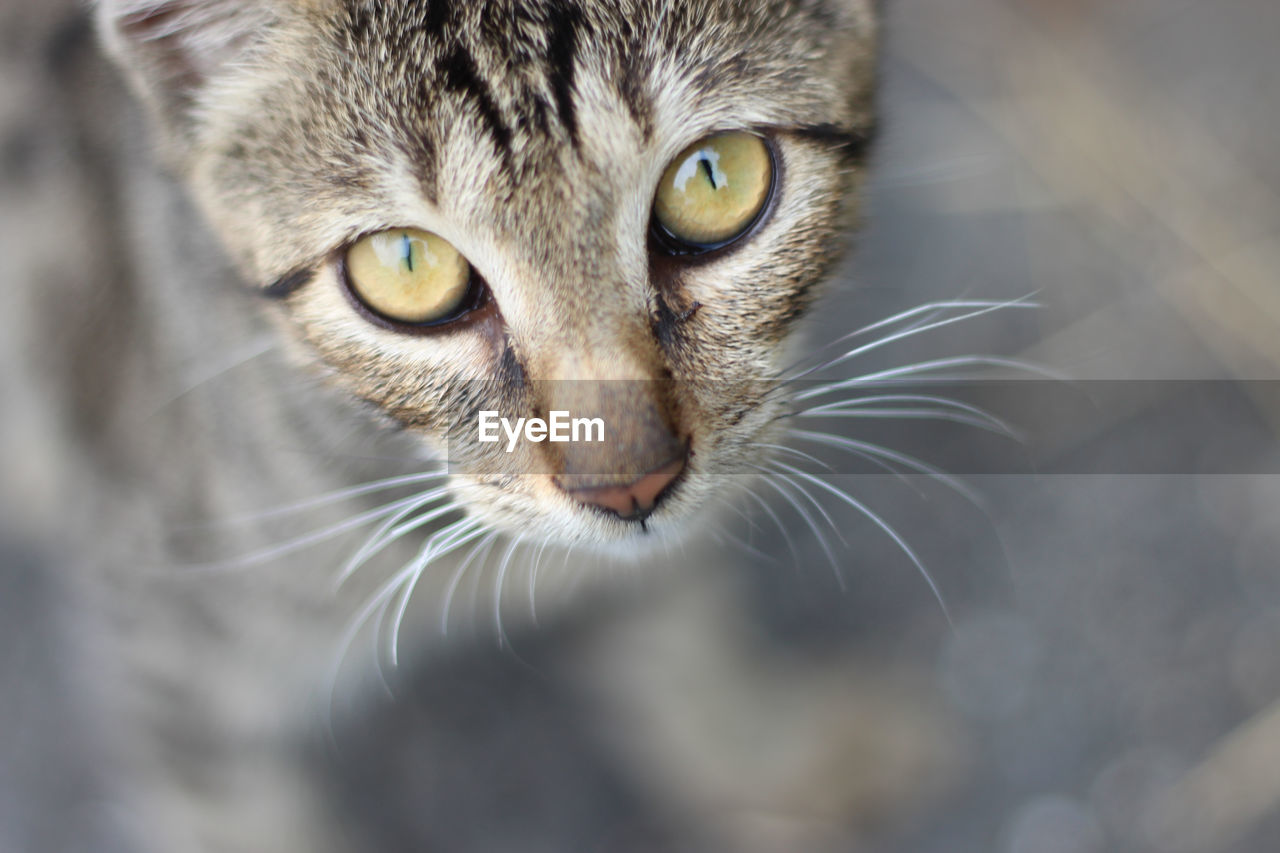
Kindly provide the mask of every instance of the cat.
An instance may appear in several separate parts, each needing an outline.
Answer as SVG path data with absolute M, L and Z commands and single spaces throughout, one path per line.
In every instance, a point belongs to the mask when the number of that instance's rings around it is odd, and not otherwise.
M 93 686 L 91 750 L 109 767 L 110 822 L 124 849 L 143 851 L 338 851 L 362 849 L 325 810 L 297 750 L 305 722 L 338 694 L 342 671 L 369 667 L 348 649 L 359 632 L 372 632 L 391 658 L 422 643 L 411 602 L 452 600 L 470 567 L 498 555 L 497 613 L 514 544 L 560 549 L 580 574 L 602 555 L 667 564 L 672 546 L 691 549 L 690 566 L 713 560 L 707 517 L 745 499 L 783 434 L 786 368 L 804 353 L 798 331 L 857 220 L 857 193 L 875 126 L 876 9 L 872 0 L 494 0 L 98 0 L 94 13 L 99 39 L 145 109 L 145 123 L 77 44 L 88 36 L 73 23 L 51 40 L 66 60 L 49 66 L 72 107 L 55 116 L 72 152 L 44 189 L 57 214 L 6 229 L 24 258 L 57 258 L 52 272 L 35 261 L 17 274 L 42 282 L 68 356 L 34 410 L 55 412 L 65 434 L 38 479 L 51 485 L 12 516 L 43 540 L 78 531 L 59 556 L 74 605 L 76 677 Z M 174 532 L 186 518 L 222 519 L 274 497 L 328 495 L 363 501 L 393 485 L 411 493 L 294 539 L 263 531 L 237 534 L 249 556 L 197 566 Z M 483 441 L 483 414 L 554 421 L 557 412 L 602 423 L 607 442 Z M 304 547 L 346 529 L 352 518 L 381 525 L 353 560 Z M 82 187 L 94 186 L 103 209 L 84 209 Z M 152 167 L 151 145 L 178 185 Z M 33 329 L 10 336 L 16 353 Z
M 867 3 L 726 4 L 259 4 L 207 3 L 103 3 L 100 14 L 107 42 L 159 118 L 168 152 L 244 279 L 282 303 L 288 333 L 348 391 L 436 448 L 451 434 L 451 482 L 471 518 L 491 528 L 538 531 L 571 542 L 630 542 L 637 534 L 627 490 L 663 495 L 643 531 L 672 528 L 742 465 L 742 446 L 767 437 L 783 402 L 764 383 L 784 365 L 786 343 L 844 235 L 839 209 L 871 131 L 872 17 Z M 572 409 L 577 414 L 611 413 L 617 433 L 599 453 L 574 443 L 544 467 L 527 452 L 504 456 L 459 440 L 480 410 L 522 413 Z M 742 160 L 727 186 L 751 193 L 723 212 L 674 183 L 674 171 L 708 154 Z M 373 253 L 379 240 L 404 242 L 409 283 L 374 281 L 389 274 Z M 445 284 L 411 263 L 413 252 L 450 255 Z M 456 288 L 428 310 L 391 288 Z

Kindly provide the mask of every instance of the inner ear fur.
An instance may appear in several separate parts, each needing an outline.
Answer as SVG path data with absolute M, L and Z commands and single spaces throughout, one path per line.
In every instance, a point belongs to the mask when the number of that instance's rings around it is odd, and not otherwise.
M 98 27 L 108 51 L 124 69 L 134 85 L 157 112 L 168 129 L 180 132 L 199 93 L 231 64 L 245 57 L 279 22 L 280 5 L 272 0 L 100 0 L 96 11 Z

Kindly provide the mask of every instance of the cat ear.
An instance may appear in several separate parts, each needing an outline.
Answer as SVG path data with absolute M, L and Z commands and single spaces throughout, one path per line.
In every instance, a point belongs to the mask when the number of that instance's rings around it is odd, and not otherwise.
M 273 0 L 99 0 L 97 12 L 98 26 L 108 49 L 159 112 L 166 125 L 179 124 L 200 91 L 230 65 L 245 56 L 279 20 Z

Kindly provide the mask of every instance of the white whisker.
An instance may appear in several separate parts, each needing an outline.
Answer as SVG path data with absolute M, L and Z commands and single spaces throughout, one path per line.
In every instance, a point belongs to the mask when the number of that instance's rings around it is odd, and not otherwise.
M 502 590 L 511 560 L 516 550 L 524 541 L 520 536 L 514 536 L 500 563 L 495 582 L 493 602 L 495 625 L 498 634 L 499 648 L 510 648 L 510 644 L 504 629 L 501 610 L 502 600 Z
M 879 459 L 895 462 L 944 484 L 963 496 L 979 507 L 984 506 L 984 501 L 980 495 L 960 480 L 943 470 L 912 456 L 877 445 L 845 437 L 811 431 L 793 429 L 789 432 L 799 438 L 842 449 L 874 462 Z M 896 474 L 902 473 L 890 468 Z
M 804 507 L 796 498 L 773 478 L 780 477 L 778 472 L 752 465 L 767 476 L 763 477 L 764 482 L 780 494 L 809 527 L 829 561 L 842 591 L 846 588 L 841 570 L 830 545 L 813 518 Z
M 361 547 L 344 565 L 336 578 L 336 586 L 340 587 L 366 562 L 409 533 L 444 515 L 459 509 L 462 505 L 456 501 L 450 501 L 441 506 L 423 513 L 410 521 L 403 522 L 404 518 L 447 495 L 448 489 L 439 489 L 425 495 L 416 503 L 398 512 L 382 524 L 374 533 L 369 536 Z
M 213 527 L 234 526 L 256 523 L 269 519 L 286 516 L 360 496 L 403 486 L 416 484 L 447 476 L 447 471 L 433 471 L 392 477 L 327 493 L 298 502 L 266 510 L 210 520 L 207 526 Z
M 1008 437 L 1013 437 L 982 419 L 944 410 L 919 408 L 885 409 L 868 408 L 855 411 L 833 412 L 822 415 L 826 417 L 848 419 L 879 420 L 928 420 L 954 423 L 983 430 Z
M 789 446 L 777 444 L 760 442 L 752 442 L 749 446 L 782 451 L 814 463 L 826 469 L 831 470 L 829 465 L 822 460 L 812 455 Z
M 278 343 L 273 336 L 262 336 L 255 340 L 252 340 L 238 351 L 234 351 L 229 359 L 188 384 L 179 391 L 151 409 L 149 417 L 155 417 L 166 409 L 202 387 L 276 349 Z
M 913 412 L 928 413 L 942 420 L 953 420 L 993 431 L 1015 440 L 1022 441 L 1024 437 L 1005 422 L 979 407 L 950 398 L 931 395 L 907 394 L 881 394 L 856 397 L 806 408 L 792 413 L 792 417 L 856 417 L 865 411 L 871 411 L 883 416 L 891 412 L 901 412 L 901 417 L 911 417 Z M 900 409 L 866 409 L 881 404 L 899 405 Z M 956 413 L 971 415 L 972 419 L 962 419 Z M 951 417 L 937 417 L 941 412 L 950 412 Z
M 794 560 L 798 565 L 800 558 L 798 552 L 787 528 L 776 513 L 768 503 L 753 491 L 747 491 L 746 494 L 754 500 L 772 520 L 780 532 Z M 760 476 L 769 476 L 767 472 Z
M 194 571 L 218 571 L 241 568 L 263 563 L 334 538 L 396 512 L 418 500 L 417 495 L 388 503 L 331 526 L 315 530 L 279 544 L 229 560 L 194 565 L 187 567 Z
M 425 567 L 425 563 L 420 557 L 401 569 L 381 585 L 355 615 L 339 640 L 334 661 L 329 674 L 329 715 L 331 719 L 338 678 L 343 664 L 355 639 L 373 617 L 377 616 L 377 626 L 382 623 L 386 612 L 398 589 L 414 580 Z M 430 552 L 427 559 L 432 559 L 460 546 L 464 542 L 453 542 L 448 549 Z M 391 689 L 379 662 L 377 668 L 379 677 L 387 691 Z M 393 638 L 398 635 L 402 613 L 397 616 Z M 375 660 L 379 657 L 376 652 L 379 631 L 375 629 L 373 638 L 375 643 Z M 393 653 L 393 666 L 397 662 Z M 430 546 L 430 542 L 424 548 L 425 552 Z
M 794 487 L 807 501 L 813 505 L 835 534 L 843 547 L 847 549 L 849 545 L 840 529 L 824 505 L 819 501 L 806 489 L 792 478 L 775 468 L 772 472 L 781 479 Z M 774 464 L 783 464 L 774 460 Z
M 807 399 L 837 391 L 862 386 L 891 384 L 905 377 L 913 377 L 948 369 L 968 367 L 1000 367 L 1032 373 L 1061 381 L 1070 381 L 1067 376 L 1029 362 L 996 356 L 974 355 L 965 355 L 937 359 L 861 375 L 820 386 L 798 394 L 794 399 Z M 971 376 L 928 375 L 923 381 L 948 382 L 971 380 Z
M 735 546 L 749 555 L 766 563 L 777 563 L 776 558 L 754 546 L 750 542 L 734 535 L 730 530 L 722 530 L 723 535 L 727 539 L 731 545 Z
M 529 572 L 528 590 L 531 622 L 535 627 L 539 627 L 536 602 L 536 588 L 540 563 L 544 552 L 549 543 L 545 540 L 540 543 L 533 557 Z
M 902 552 L 910 559 L 926 582 L 939 605 L 944 617 L 949 625 L 955 627 L 940 589 L 934 579 L 915 552 L 892 526 L 868 507 L 842 490 L 811 474 L 781 463 L 776 464 L 835 496 L 864 515 L 892 539 Z
M 956 322 L 1005 308 L 1024 308 L 1038 307 L 1029 301 L 1034 293 L 1014 300 L 942 300 L 919 305 L 847 333 L 821 347 L 820 352 L 824 351 L 869 333 L 890 327 L 908 320 L 916 321 L 900 332 L 916 333 L 933 327 L 934 317 L 940 316 L 949 310 L 967 310 L 966 316 L 942 323 Z M 790 383 L 831 367 L 851 357 L 849 352 L 793 375 L 787 375 L 809 358 L 802 359 L 794 365 L 782 371 L 786 382 Z
M 836 444 L 843 437 L 830 435 L 823 433 L 805 431 L 789 427 L 788 434 L 804 439 L 808 436 L 810 440 L 838 447 L 853 454 L 888 473 L 910 488 L 923 498 L 924 492 L 916 484 L 912 483 L 905 473 L 885 460 L 878 454 L 858 450 L 848 444 Z M 826 436 L 830 441 L 815 438 L 818 436 Z
M 446 555 L 482 535 L 486 529 L 482 521 L 465 518 L 442 529 L 432 536 L 424 546 L 420 555 L 410 565 L 413 573 L 402 594 L 392 626 L 389 649 L 389 655 L 393 666 L 398 666 L 398 638 L 401 627 L 410 599 L 420 577 L 432 561 Z M 436 546 L 437 538 L 441 543 Z
M 733 512 L 741 518 L 753 529 L 759 529 L 754 520 L 735 503 L 727 497 L 718 494 L 713 496 L 714 505 L 724 506 Z
M 583 574 L 580 564 L 575 565 L 571 572 L 570 567 L 570 560 L 575 554 L 573 545 L 565 545 L 564 554 L 560 569 L 560 578 L 568 578 L 567 582 L 562 581 L 561 588 L 564 592 L 564 597 L 571 598 L 576 594 Z
M 330 695 L 330 715 L 341 668 L 347 657 L 354 641 L 375 613 L 384 612 L 396 588 L 407 579 L 408 575 L 402 570 L 381 586 L 375 593 L 357 612 L 339 639 L 334 661 L 329 673 Z M 378 674 L 384 685 L 388 686 L 385 677 L 380 668 Z M 376 631 L 374 635 L 376 658 L 376 644 L 377 636 Z
M 992 303 L 974 303 L 982 306 L 960 315 L 915 326 L 889 334 L 847 352 L 825 364 L 822 369 L 828 369 L 898 341 L 985 315 L 1005 308 L 1024 308 L 1037 307 L 1035 303 L 1028 302 L 1029 296 L 1014 300 Z M 787 381 L 793 381 L 801 377 L 795 377 Z
M 462 579 L 468 568 L 473 562 L 478 553 L 484 553 L 482 559 L 487 559 L 488 555 L 499 536 L 499 532 L 491 531 L 468 555 L 455 571 L 451 577 L 442 599 L 441 628 L 442 635 L 447 636 L 449 620 L 453 598 Z
M 840 355 L 832 356 L 829 360 L 819 362 L 800 373 L 792 375 L 791 371 L 808 361 L 819 358 L 824 353 L 844 343 L 871 332 L 911 320 L 909 327 L 915 327 L 931 321 L 953 307 L 965 309 L 982 306 L 963 300 L 948 300 L 922 304 L 882 319 L 844 334 L 820 346 L 816 352 L 802 358 L 781 372 L 787 381 L 794 381 L 827 368 Z M 986 301 L 980 304 L 994 304 Z

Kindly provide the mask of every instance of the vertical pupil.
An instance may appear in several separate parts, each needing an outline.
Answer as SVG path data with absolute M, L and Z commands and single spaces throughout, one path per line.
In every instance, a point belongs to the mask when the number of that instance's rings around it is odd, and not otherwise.
M 714 165 L 709 157 L 704 152 L 700 158 L 700 165 L 702 166 L 713 189 L 718 189 L 714 172 Z
M 401 248 L 402 259 L 408 271 L 412 272 L 414 270 L 412 252 L 412 244 L 408 234 L 402 235 Z

